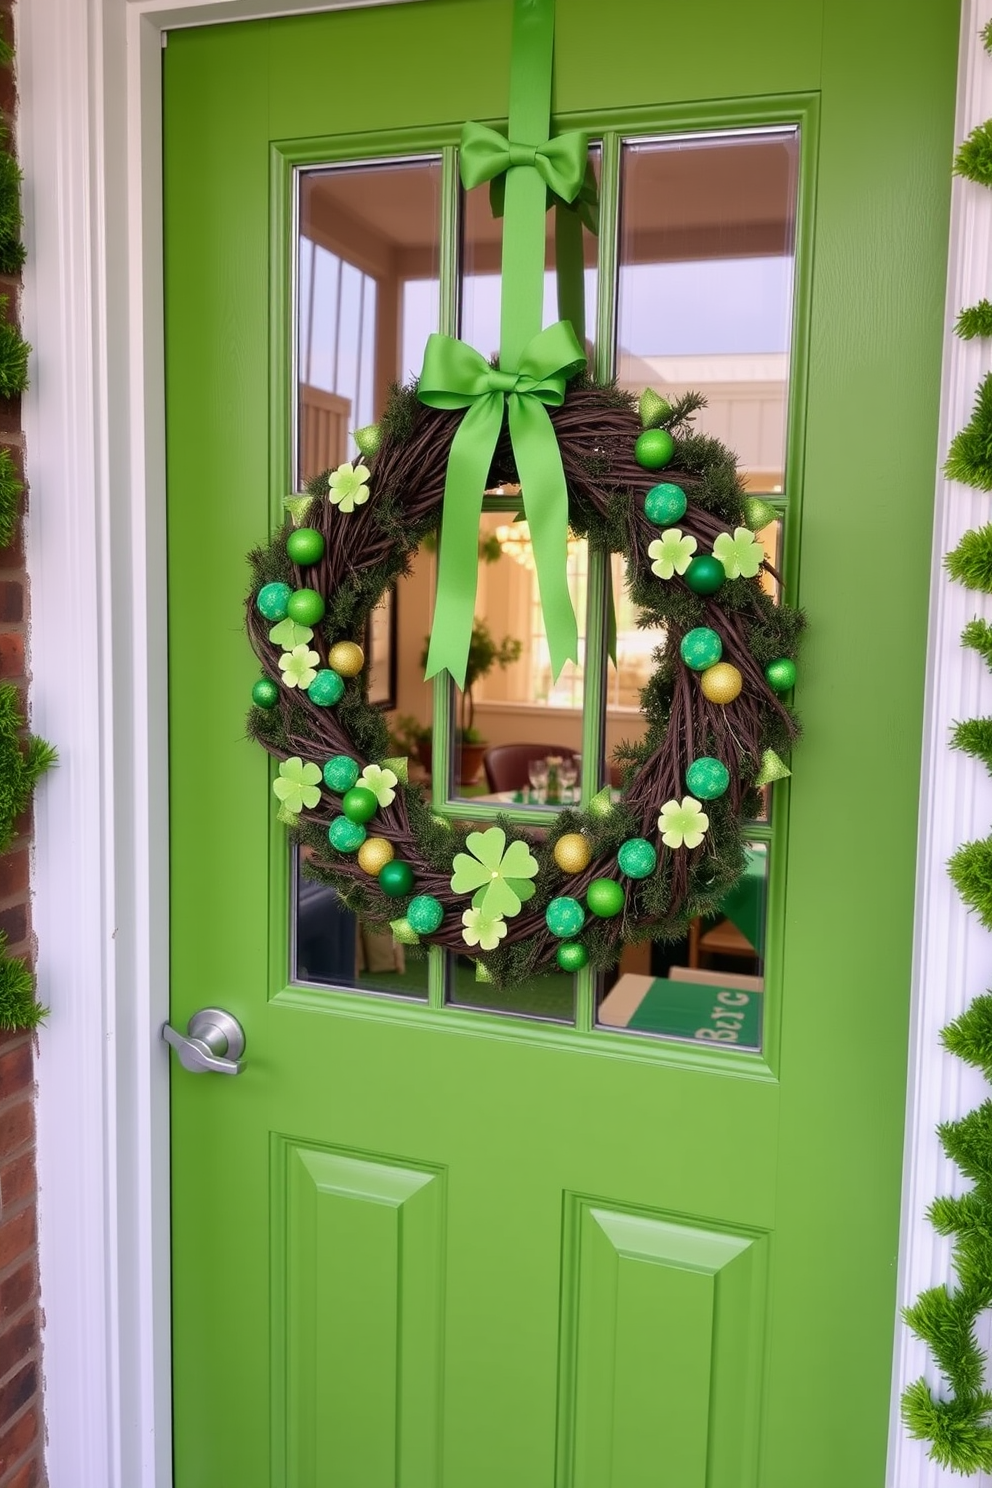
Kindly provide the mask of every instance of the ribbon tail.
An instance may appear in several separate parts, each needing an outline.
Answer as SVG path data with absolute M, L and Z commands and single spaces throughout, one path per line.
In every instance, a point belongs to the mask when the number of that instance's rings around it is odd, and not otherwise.
M 554 680 L 568 660 L 578 661 L 577 625 L 567 582 L 568 494 L 557 438 L 544 404 L 534 395 L 509 394 L 510 432 L 530 533 Z
M 478 535 L 485 485 L 502 424 L 504 395 L 495 392 L 478 399 L 469 407 L 453 439 L 446 472 L 440 536 L 437 590 L 425 679 L 447 670 L 457 686 L 463 690 L 473 627 L 478 575 Z

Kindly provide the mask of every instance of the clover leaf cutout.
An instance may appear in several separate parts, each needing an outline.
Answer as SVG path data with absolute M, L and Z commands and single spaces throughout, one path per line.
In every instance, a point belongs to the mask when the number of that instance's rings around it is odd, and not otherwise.
M 395 787 L 398 782 L 398 776 L 393 770 L 373 764 L 363 768 L 360 784 L 371 791 L 376 796 L 379 807 L 388 807 L 395 799 Z
M 313 631 L 310 627 L 301 625 L 287 617 L 274 626 L 269 632 L 269 642 L 279 645 L 286 651 L 290 651 L 311 641 L 313 637 Z
M 729 533 L 721 533 L 713 543 L 713 555 L 722 563 L 728 580 L 740 577 L 752 578 L 757 576 L 765 559 L 763 546 L 746 527 L 736 527 L 732 538 Z
M 278 664 L 283 673 L 283 682 L 287 688 L 299 688 L 305 691 L 316 678 L 316 668 L 319 664 L 320 658 L 318 653 L 309 649 L 306 644 L 299 644 L 279 658 Z
M 370 470 L 362 464 L 355 466 L 349 462 L 345 462 L 332 472 L 329 478 L 329 499 L 342 512 L 347 513 L 353 511 L 356 506 L 363 504 L 369 499 L 369 493 L 365 486 L 370 477 Z
M 297 816 L 304 808 L 312 809 L 319 803 L 321 792 L 318 783 L 322 780 L 321 770 L 316 764 L 303 762 L 301 758 L 293 756 L 279 764 L 279 776 L 273 782 L 273 791 L 285 810 Z
M 501 916 L 488 916 L 479 908 L 470 908 L 462 914 L 463 938 L 468 946 L 478 946 L 484 951 L 494 950 L 507 933 L 507 925 Z
M 676 573 L 680 575 L 685 573 L 697 548 L 697 539 L 690 534 L 684 535 L 680 528 L 670 528 L 664 530 L 659 538 L 651 542 L 647 550 L 648 556 L 654 560 L 651 566 L 654 573 L 663 579 L 670 580 Z
M 490 920 L 519 913 L 523 903 L 531 898 L 537 890 L 531 881 L 538 874 L 538 864 L 524 841 L 514 840 L 507 847 L 505 831 L 496 827 L 469 834 L 466 844 L 469 852 L 456 854 L 453 863 L 454 873 L 449 884 L 455 893 L 474 892 L 472 906 Z
M 673 850 L 681 847 L 694 848 L 700 844 L 709 825 L 709 819 L 702 809 L 701 802 L 690 796 L 685 796 L 681 802 L 673 799 L 662 806 L 658 822 L 664 844 Z

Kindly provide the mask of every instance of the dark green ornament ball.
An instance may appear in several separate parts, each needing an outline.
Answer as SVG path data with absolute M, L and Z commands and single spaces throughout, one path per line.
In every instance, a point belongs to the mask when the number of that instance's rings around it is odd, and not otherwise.
M 325 552 L 325 542 L 321 533 L 315 529 L 304 527 L 292 531 L 286 541 L 287 552 L 292 561 L 299 566 L 310 566 L 320 561 Z
M 359 823 L 350 820 L 344 816 L 339 816 L 334 819 L 328 828 L 328 838 L 332 846 L 337 850 L 343 853 L 355 853 L 365 840 L 367 835 L 365 827 Z
M 562 939 L 567 939 L 577 934 L 581 929 L 585 920 L 585 914 L 581 902 L 569 896 L 554 898 L 548 905 L 545 916 L 547 926 L 552 934 Z
M 651 843 L 641 837 L 624 841 L 618 852 L 618 864 L 622 872 L 629 877 L 636 879 L 646 878 L 654 872 L 657 862 L 657 852 Z
M 402 860 L 394 859 L 384 865 L 378 876 L 379 887 L 390 897 L 399 898 L 409 893 L 413 886 L 414 878 L 411 866 Z
M 673 483 L 660 483 L 649 490 L 645 498 L 645 515 L 649 521 L 659 526 L 664 527 L 676 522 L 683 516 L 687 508 L 687 499 L 682 488 Z
M 366 787 L 356 786 L 345 792 L 342 801 L 342 811 L 349 820 L 356 823 L 364 823 L 370 820 L 378 808 L 378 801 L 375 793 Z
M 635 458 L 642 467 L 652 470 L 663 468 L 670 462 L 674 454 L 675 444 L 673 437 L 666 429 L 648 429 L 639 435 L 635 444 Z
M 686 584 L 694 593 L 705 596 L 714 594 L 720 589 L 725 581 L 726 575 L 722 562 L 710 555 L 700 555 L 691 560 L 683 577 Z
M 343 795 L 355 785 L 359 777 L 359 768 L 357 762 L 349 756 L 340 755 L 332 758 L 325 763 L 323 770 L 323 778 L 329 789 Z
M 288 599 L 286 609 L 290 618 L 300 625 L 312 627 L 318 624 L 324 616 L 325 610 L 324 600 L 316 590 L 303 588 L 293 592 Z
M 412 928 L 420 935 L 430 935 L 440 927 L 444 912 L 441 902 L 435 896 L 424 894 L 411 899 L 406 916 Z
M 582 969 L 588 962 L 588 951 L 580 942 L 568 941 L 559 946 L 556 953 L 557 963 L 562 970 L 568 972 L 576 972 Z
M 795 663 L 786 658 L 779 658 L 769 663 L 765 668 L 765 677 L 770 687 L 777 693 L 788 692 L 795 684 L 797 673 Z
M 593 914 L 601 918 L 610 918 L 621 912 L 625 901 L 625 894 L 622 886 L 612 879 L 602 878 L 594 880 L 589 884 L 586 895 L 586 902 L 589 909 Z
M 286 618 L 288 613 L 288 602 L 293 592 L 288 584 L 280 582 L 265 584 L 256 597 L 256 609 L 268 620 L 278 622 Z
M 712 757 L 702 756 L 692 762 L 686 772 L 686 786 L 693 796 L 700 800 L 713 800 L 723 795 L 728 788 L 730 779 L 729 770 L 722 762 Z
M 252 689 L 252 700 L 258 706 L 269 710 L 277 703 L 279 694 L 278 686 L 269 678 L 260 678 L 254 685 Z
M 332 706 L 338 702 L 344 694 L 345 686 L 344 681 L 338 673 L 330 669 L 321 669 L 317 674 L 307 690 L 307 694 L 311 702 L 321 707 Z
M 722 643 L 718 633 L 707 627 L 697 627 L 687 632 L 683 638 L 680 647 L 680 654 L 685 664 L 693 670 L 702 671 L 719 662 L 722 655 Z

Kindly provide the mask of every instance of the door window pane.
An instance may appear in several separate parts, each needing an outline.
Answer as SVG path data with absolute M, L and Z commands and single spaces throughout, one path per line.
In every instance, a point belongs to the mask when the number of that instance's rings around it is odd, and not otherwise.
M 526 978 L 512 987 L 498 989 L 488 982 L 478 980 L 474 963 L 469 956 L 449 954 L 447 976 L 447 1001 L 450 1005 L 520 1016 L 546 1021 L 573 1023 L 575 1014 L 575 977 L 563 972 L 551 972 Z

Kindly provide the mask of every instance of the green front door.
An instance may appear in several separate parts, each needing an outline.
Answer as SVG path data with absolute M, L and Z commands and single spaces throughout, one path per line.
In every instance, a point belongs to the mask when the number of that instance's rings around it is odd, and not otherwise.
M 807 734 L 754 837 L 751 866 L 768 891 L 727 903 L 725 920 L 755 964 L 720 963 L 701 981 L 656 958 L 603 987 L 586 971 L 499 1002 L 441 957 L 376 974 L 371 942 L 362 975 L 317 974 L 305 951 L 304 900 L 273 805 L 267 756 L 244 736 L 255 665 L 241 628 L 247 550 L 266 540 L 306 462 L 382 402 L 372 376 L 346 397 L 310 367 L 315 260 L 374 199 L 364 186 L 304 244 L 307 184 L 344 166 L 421 171 L 393 235 L 430 216 L 435 258 L 418 269 L 425 329 L 458 329 L 461 233 L 454 149 L 462 120 L 506 118 L 511 0 L 430 1 L 172 32 L 164 55 L 171 768 L 172 1021 L 181 1030 L 199 1007 L 222 1006 L 244 1025 L 247 1067 L 238 1078 L 173 1071 L 175 1484 L 190 1488 L 882 1488 L 893 1341 L 920 734 L 957 21 L 955 0 L 915 7 L 911 26 L 896 0 L 648 6 L 640 0 L 558 0 L 554 110 L 558 129 L 581 123 L 600 143 L 599 289 L 590 332 L 603 376 L 626 354 L 667 377 L 660 345 L 624 345 L 623 262 L 637 263 L 637 203 L 664 234 L 666 190 L 697 214 L 658 262 L 723 263 L 718 240 L 698 247 L 709 206 L 739 196 L 738 298 L 754 297 L 759 260 L 791 309 L 776 345 L 696 347 L 692 374 L 732 393 L 730 361 L 707 371 L 706 354 L 776 359 L 783 425 L 778 473 L 753 458 L 754 483 L 777 509 L 784 585 L 811 620 L 795 699 Z M 585 793 L 605 778 L 603 641 L 589 628 L 582 746 Z M 389 330 L 381 266 L 370 251 L 336 301 L 338 321 L 365 305 L 381 374 Z M 775 170 L 741 190 L 741 174 L 765 147 L 788 155 L 776 211 L 744 210 L 774 184 Z M 433 771 L 437 814 L 484 816 L 489 808 L 446 789 L 446 731 L 437 730 Z M 415 681 L 422 621 L 405 619 L 401 591 L 394 693 Z M 739 163 L 694 196 L 692 162 L 725 145 Z M 688 166 L 654 178 L 637 172 L 671 147 Z M 604 555 L 588 555 L 587 587 L 603 582 Z M 356 926 L 340 922 L 354 972 Z M 332 912 L 318 904 L 319 945 Z

